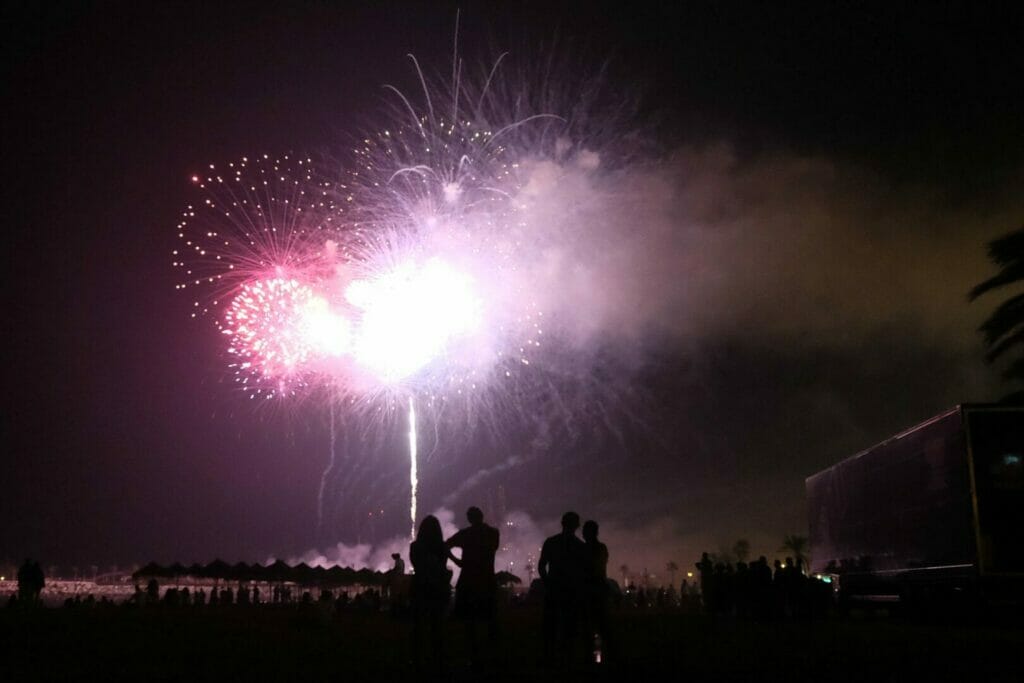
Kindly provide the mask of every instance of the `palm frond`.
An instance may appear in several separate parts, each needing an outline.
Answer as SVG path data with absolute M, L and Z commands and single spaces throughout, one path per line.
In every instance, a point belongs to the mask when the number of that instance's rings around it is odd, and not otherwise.
M 1018 230 L 991 241 L 988 247 L 988 256 L 991 261 L 1000 267 L 1000 272 L 976 286 L 970 291 L 968 298 L 972 301 L 987 292 L 1005 285 L 1024 281 L 1024 227 Z
M 1016 262 L 1020 262 L 1024 256 L 1024 227 L 994 240 L 989 244 L 988 252 L 990 259 L 998 265 L 1005 266 Z
M 984 294 L 994 289 L 1007 285 L 1024 282 L 1024 262 L 1006 265 L 999 273 L 977 285 L 968 293 L 968 300 L 972 301 Z
M 984 334 L 986 346 L 992 346 L 1005 336 L 1011 334 L 1016 328 L 1024 323 L 1024 294 L 1019 294 L 1006 300 L 996 309 L 978 330 Z
M 989 346 L 986 355 L 986 359 L 990 364 L 1008 351 L 1019 346 L 1024 352 L 1024 327 L 1022 327 L 1011 334 L 1005 336 L 997 342 Z

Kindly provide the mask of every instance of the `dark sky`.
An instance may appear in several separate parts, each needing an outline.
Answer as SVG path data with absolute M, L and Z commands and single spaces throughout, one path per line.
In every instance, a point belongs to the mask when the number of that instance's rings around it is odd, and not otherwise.
M 1024 206 L 1018 196 L 1024 168 L 1024 24 L 1018 14 L 997 4 L 913 3 L 813 3 L 751 10 L 746 3 L 466 3 L 462 6 L 461 51 L 468 59 L 488 59 L 497 48 L 527 59 L 552 45 L 609 62 L 608 82 L 641 96 L 640 119 L 671 174 L 671 205 L 700 259 L 692 272 L 675 260 L 658 287 L 683 291 L 666 308 L 672 321 L 633 380 L 655 404 L 644 432 L 613 456 L 589 445 L 501 471 L 455 504 L 460 507 L 504 484 L 510 506 L 547 521 L 571 505 L 638 539 L 629 552 L 653 561 L 748 536 L 761 553 L 804 525 L 803 477 L 951 404 L 999 397 L 998 372 L 984 365 L 973 330 L 991 302 L 967 305 L 963 294 L 986 273 L 985 240 L 1020 226 Z M 223 357 L 213 325 L 190 321 L 191 300 L 176 293 L 169 259 L 177 214 L 193 197 L 187 178 L 205 165 L 259 152 L 330 150 L 380 105 L 383 82 L 411 83 L 407 52 L 442 70 L 449 64 L 456 3 L 217 3 L 4 3 L 3 94 L 5 383 L 0 419 L 0 559 L 35 555 L 49 564 L 261 559 L 336 540 L 387 535 L 401 529 L 405 502 L 393 492 L 380 494 L 387 519 L 377 528 L 342 520 L 329 539 L 313 534 L 317 480 L 324 463 L 324 422 L 281 412 L 254 412 L 224 384 Z M 424 478 L 424 507 L 433 508 L 475 468 L 464 464 Z M 376 505 L 368 493 L 351 507 Z

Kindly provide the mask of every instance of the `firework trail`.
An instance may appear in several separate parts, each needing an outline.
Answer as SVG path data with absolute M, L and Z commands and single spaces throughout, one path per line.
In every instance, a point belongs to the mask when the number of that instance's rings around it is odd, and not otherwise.
M 325 490 L 329 479 L 335 468 L 336 454 L 336 442 L 335 407 L 332 403 L 328 405 L 329 423 L 329 458 L 328 463 L 321 476 L 320 486 L 318 491 L 317 508 L 317 527 L 318 535 L 322 528 L 323 522 L 323 503 Z
M 414 403 L 414 399 L 410 396 L 409 401 L 409 431 L 408 435 L 409 443 L 410 467 L 410 517 L 411 521 L 410 538 L 415 538 L 417 517 L 418 470 L 418 456 L 416 422 L 416 415 Z

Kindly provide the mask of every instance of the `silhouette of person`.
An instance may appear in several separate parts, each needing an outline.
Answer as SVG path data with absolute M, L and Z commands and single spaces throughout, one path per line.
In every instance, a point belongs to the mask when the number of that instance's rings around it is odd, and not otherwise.
M 714 611 L 712 583 L 714 567 L 708 553 L 704 551 L 700 561 L 694 565 L 699 573 L 700 590 L 705 611 L 709 613 Z
M 545 540 L 538 563 L 538 572 L 544 583 L 543 644 L 545 657 L 549 662 L 555 650 L 566 662 L 570 654 L 579 614 L 580 591 L 583 580 L 585 557 L 584 543 L 574 534 L 580 525 L 579 514 L 569 511 L 562 516 L 560 533 Z
M 497 587 L 494 568 L 495 555 L 500 545 L 500 535 L 497 529 L 484 523 L 484 514 L 478 507 L 470 507 L 466 514 L 469 526 L 460 530 L 447 540 L 446 545 L 448 549 L 459 548 L 462 552 L 459 558 L 448 554 L 462 570 L 456 584 L 455 605 L 455 615 L 464 621 L 472 660 L 478 661 L 477 622 L 486 621 L 492 642 L 497 636 L 495 614 Z
M 391 571 L 392 571 L 393 575 L 400 576 L 405 575 L 405 563 L 399 553 L 393 553 L 391 556 L 394 562 L 394 565 Z
M 766 557 L 762 555 L 752 566 L 755 578 L 755 611 L 758 618 L 763 619 L 770 615 L 771 603 L 772 571 L 768 564 Z
M 587 651 L 598 662 L 605 658 L 603 651 L 607 649 L 608 637 L 608 595 L 607 568 L 609 553 L 606 545 L 598 540 L 599 526 L 596 521 L 589 520 L 581 527 L 584 541 L 584 601 L 587 629 L 584 634 L 586 638 Z
M 414 642 L 414 654 L 417 666 L 421 665 L 424 630 L 429 629 L 432 648 L 436 656 L 439 670 L 445 667 L 442 618 L 450 598 L 450 580 L 452 572 L 446 567 L 449 552 L 445 545 L 440 524 L 435 516 L 429 515 L 421 522 L 416 538 L 410 545 L 409 557 L 414 571 L 411 582 L 411 602 L 414 620 L 413 638 Z
M 18 570 L 17 575 L 18 595 L 20 600 L 25 601 L 32 597 L 34 592 L 32 574 L 32 563 L 30 559 L 26 558 L 23 564 Z
M 41 592 L 45 585 L 44 573 L 38 561 L 33 561 L 30 574 L 31 582 L 31 587 L 33 598 L 38 602 L 40 598 Z
M 406 590 L 405 577 L 405 563 L 399 553 L 392 553 L 391 556 L 394 562 L 394 566 L 387 572 L 386 581 L 390 600 L 391 612 L 393 616 L 397 616 L 400 610 L 404 608 L 407 597 L 405 594 Z

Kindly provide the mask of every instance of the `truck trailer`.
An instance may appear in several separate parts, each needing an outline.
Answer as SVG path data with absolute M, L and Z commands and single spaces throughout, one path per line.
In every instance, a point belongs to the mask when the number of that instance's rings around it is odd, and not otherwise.
M 1021 604 L 1024 597 L 1024 407 L 993 404 L 963 404 L 925 421 L 806 479 L 812 573 L 832 582 L 837 599 L 846 606 L 857 601 L 894 602 L 908 606 Z

